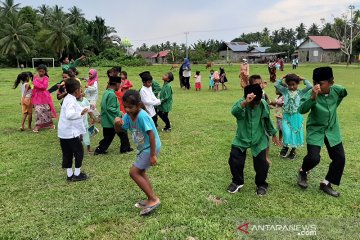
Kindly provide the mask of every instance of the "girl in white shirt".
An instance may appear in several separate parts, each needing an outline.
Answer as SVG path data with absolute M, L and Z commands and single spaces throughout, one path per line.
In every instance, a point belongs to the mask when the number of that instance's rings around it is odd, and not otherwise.
M 98 75 L 97 70 L 93 69 L 92 68 L 89 72 L 89 78 L 86 86 L 84 87 L 86 88 L 85 93 L 85 98 L 92 104 L 96 106 L 96 104 L 98 97 Z
M 152 90 L 152 81 L 153 79 L 150 73 L 151 72 L 146 71 L 144 72 L 139 74 L 142 80 L 143 84 L 142 88 L 140 90 L 140 94 L 142 103 L 144 104 L 146 109 L 148 113 L 152 118 L 154 122 L 156 127 L 158 126 L 157 123 L 157 115 L 156 111 L 154 107 L 160 105 L 161 103 L 160 99 L 156 98 Z
M 77 102 L 77 98 L 81 97 L 81 90 L 79 81 L 73 78 L 71 78 L 66 81 L 65 85 L 67 93 L 68 93 L 64 99 L 61 109 L 58 126 L 58 136 L 60 139 L 60 143 L 62 151 L 62 167 L 67 169 L 67 181 L 81 181 L 87 179 L 87 175 L 80 170 L 82 164 L 84 153 L 83 146 L 81 140 L 81 135 L 87 133 L 84 125 L 82 116 L 90 110 L 87 108 L 82 108 Z M 73 158 L 75 159 L 75 172 L 72 168 Z

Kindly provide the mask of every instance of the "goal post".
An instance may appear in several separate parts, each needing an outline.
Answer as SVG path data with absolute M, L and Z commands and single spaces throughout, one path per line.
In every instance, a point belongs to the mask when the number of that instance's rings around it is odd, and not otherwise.
M 54 69 L 55 65 L 55 61 L 54 58 L 32 58 L 32 67 L 34 70 L 35 66 L 35 61 L 42 60 L 48 60 L 52 62 L 52 66 Z

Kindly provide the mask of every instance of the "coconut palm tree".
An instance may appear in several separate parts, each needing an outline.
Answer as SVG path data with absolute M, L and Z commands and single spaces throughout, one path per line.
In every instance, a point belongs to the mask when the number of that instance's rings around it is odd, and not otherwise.
M 4 16 L 9 16 L 7 15 L 12 14 L 17 13 L 20 8 L 20 3 L 16 4 L 15 5 L 14 0 L 5 0 L 0 2 L 2 6 L 0 6 L 1 15 Z
M 296 35 L 296 39 L 299 40 L 304 40 L 302 39 L 306 38 L 306 27 L 304 23 L 300 23 L 300 25 L 295 28 L 297 29 L 295 29 L 297 33 Z
M 83 22 L 84 22 L 84 14 L 81 9 L 75 6 L 73 6 L 73 7 L 69 9 L 70 24 L 71 23 L 77 25 L 78 25 Z
M 309 36 L 318 36 L 320 33 L 319 26 L 317 24 L 313 23 L 309 28 L 307 34 Z
M 15 14 L 10 15 L 4 24 L 2 29 L 0 31 L 0 37 L 1 35 L 0 44 L 0 52 L 5 55 L 10 54 L 15 56 L 17 60 L 17 64 L 19 67 L 18 53 L 21 53 L 23 50 L 26 54 L 30 52 L 30 47 L 33 43 L 32 34 L 33 28 L 32 24 L 28 23 L 24 23 L 17 13 L 13 13 Z
M 51 9 L 48 5 L 44 4 L 43 4 L 39 7 L 38 7 L 37 11 L 40 15 L 40 18 L 43 23 L 44 23 L 48 21 L 51 13 Z

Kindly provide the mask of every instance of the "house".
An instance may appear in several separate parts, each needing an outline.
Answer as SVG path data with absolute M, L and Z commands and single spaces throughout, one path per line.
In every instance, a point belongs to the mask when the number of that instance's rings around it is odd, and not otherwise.
M 163 51 L 159 51 L 161 52 L 157 53 L 150 57 L 153 59 L 154 63 L 163 64 L 168 62 L 167 59 L 167 58 L 171 51 L 169 50 L 165 50 Z
M 147 51 L 138 51 L 137 50 L 136 55 L 139 55 L 143 57 L 147 62 L 152 64 L 155 63 L 155 58 L 152 58 L 152 55 L 153 57 L 156 53 L 155 52 Z
M 340 62 L 342 55 L 340 42 L 338 40 L 328 36 L 309 36 L 305 41 L 301 43 L 297 49 L 298 51 L 298 57 L 300 62 L 329 62 L 327 63 L 336 62 Z
M 224 42 L 220 47 L 219 51 L 219 55 L 220 59 L 225 59 L 229 62 L 241 62 L 244 58 L 248 59 L 249 58 L 253 60 L 253 62 L 264 60 L 265 58 L 270 56 L 265 52 L 271 47 L 261 47 L 253 46 L 244 42 Z M 276 56 L 276 52 L 275 54 L 271 54 L 271 56 Z

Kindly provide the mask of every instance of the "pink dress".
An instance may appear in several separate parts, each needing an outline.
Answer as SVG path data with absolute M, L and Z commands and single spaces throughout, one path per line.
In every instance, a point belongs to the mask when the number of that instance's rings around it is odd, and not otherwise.
M 34 105 L 36 114 L 36 127 L 40 128 L 49 127 L 53 125 L 52 119 L 50 118 L 55 118 L 56 116 L 56 111 L 50 94 L 47 90 L 48 86 L 48 82 L 49 80 L 47 76 L 40 78 L 37 74 L 34 78 L 33 82 L 34 88 L 32 92 L 31 100 L 33 105 Z

